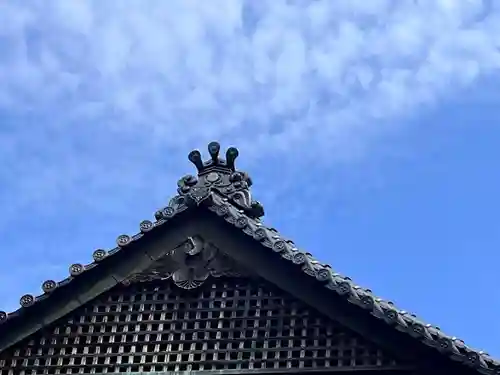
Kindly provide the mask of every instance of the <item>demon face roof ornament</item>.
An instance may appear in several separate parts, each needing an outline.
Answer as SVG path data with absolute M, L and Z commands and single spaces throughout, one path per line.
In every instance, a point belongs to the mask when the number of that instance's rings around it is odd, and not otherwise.
M 191 175 L 185 176 L 178 181 L 178 189 L 179 197 L 186 199 L 190 202 L 198 204 L 214 192 L 227 199 L 233 204 L 244 212 L 248 216 L 254 218 L 261 218 L 264 214 L 264 210 L 262 205 L 258 201 L 252 200 L 250 189 L 252 181 L 247 173 L 235 170 L 235 161 L 239 154 L 238 150 L 233 147 L 228 148 L 226 152 L 226 159 L 219 158 L 220 146 L 219 142 L 212 142 L 207 146 L 210 156 L 209 160 L 203 161 L 199 150 L 194 150 L 189 153 L 188 158 L 196 167 L 198 172 L 198 177 Z

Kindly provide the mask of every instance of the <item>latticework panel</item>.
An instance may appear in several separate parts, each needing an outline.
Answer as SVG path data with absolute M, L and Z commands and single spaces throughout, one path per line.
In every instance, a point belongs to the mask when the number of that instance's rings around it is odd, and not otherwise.
M 104 294 L 94 301 L 0 355 L 0 375 L 102 373 L 111 373 L 147 371 L 184 371 L 238 369 L 321 369 L 345 367 L 377 367 L 394 365 L 395 361 L 381 350 L 347 329 L 308 308 L 301 302 L 261 281 L 238 279 L 214 279 L 198 289 L 187 291 L 174 286 L 171 281 L 153 282 L 118 287 Z

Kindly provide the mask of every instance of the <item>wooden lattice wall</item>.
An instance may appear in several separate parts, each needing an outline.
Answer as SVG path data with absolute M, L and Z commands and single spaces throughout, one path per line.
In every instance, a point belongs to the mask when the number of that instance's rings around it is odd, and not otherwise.
M 0 375 L 102 373 L 113 373 L 143 371 L 183 371 L 237 369 L 321 369 L 347 367 L 390 367 L 397 364 L 392 357 L 347 329 L 315 312 L 299 301 L 261 281 L 255 280 L 222 278 L 209 280 L 205 285 L 193 290 L 180 289 L 167 280 L 117 287 L 87 305 L 0 355 Z

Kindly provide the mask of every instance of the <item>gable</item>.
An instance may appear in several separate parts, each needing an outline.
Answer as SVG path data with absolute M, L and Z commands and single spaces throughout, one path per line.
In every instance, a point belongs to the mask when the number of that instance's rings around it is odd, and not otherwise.
M 132 283 L 127 286 L 121 284 L 0 354 L 0 375 L 75 373 L 86 373 L 160 371 L 212 371 L 219 370 L 286 371 L 290 369 L 340 370 L 367 369 L 405 369 L 404 363 L 374 344 L 258 277 L 245 278 L 223 277 L 210 279 L 196 289 L 181 289 L 171 279 Z
M 452 373 L 456 375 L 478 373 L 493 375 L 500 371 L 500 363 L 484 353 L 464 345 L 462 341 L 441 332 L 438 327 L 426 324 L 411 314 L 396 308 L 393 303 L 376 297 L 370 290 L 359 287 L 349 278 L 334 272 L 330 266 L 319 262 L 309 253 L 300 250 L 274 229 L 263 225 L 260 218 L 264 214 L 262 205 L 251 197 L 250 188 L 252 181 L 246 173 L 234 169 L 234 160 L 238 153 L 236 149 L 229 149 L 225 160 L 218 158 L 219 144 L 213 143 L 208 146 L 212 160 L 202 162 L 199 151 L 194 151 L 188 156 L 198 169 L 198 178 L 186 175 L 178 183 L 178 193 L 167 206 L 155 213 L 155 221 L 144 220 L 140 224 L 140 234 L 117 236 L 117 247 L 108 251 L 96 250 L 93 255 L 94 262 L 86 265 L 76 264 L 70 265 L 70 277 L 60 281 L 47 280 L 42 285 L 43 295 L 24 295 L 20 300 L 21 308 L 11 313 L 0 311 L 0 353 L 19 344 L 22 340 L 47 327 L 103 294 L 125 282 L 149 281 L 152 274 L 154 279 L 170 277 L 177 286 L 194 288 L 199 287 L 212 277 L 256 275 L 307 304 L 323 315 L 394 354 L 398 358 L 404 358 L 409 362 L 419 364 L 426 374 Z

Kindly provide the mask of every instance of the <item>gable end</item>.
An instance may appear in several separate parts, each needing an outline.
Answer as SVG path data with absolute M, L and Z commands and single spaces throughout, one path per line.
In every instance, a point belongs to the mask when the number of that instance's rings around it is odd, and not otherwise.
M 126 286 L 119 285 L 0 354 L 0 375 L 50 374 L 101 373 L 208 371 L 265 373 L 310 371 L 331 372 L 373 371 L 379 373 L 408 374 L 415 369 L 347 328 L 316 311 L 294 297 L 282 291 L 258 277 L 237 278 L 223 277 L 211 279 L 195 289 L 181 289 L 172 279 L 143 282 L 136 281 Z
M 252 181 L 247 173 L 235 170 L 234 161 L 238 154 L 235 148 L 228 149 L 225 160 L 219 158 L 219 145 L 214 142 L 209 145 L 211 160 L 203 162 L 198 151 L 191 152 L 189 158 L 198 169 L 198 178 L 186 175 L 178 183 L 178 193 L 165 208 L 155 213 L 155 221 L 144 220 L 140 225 L 140 233 L 132 236 L 122 235 L 117 238 L 117 247 L 107 252 L 101 249 L 93 253 L 94 262 L 87 265 L 75 264 L 70 267 L 70 277 L 59 282 L 48 280 L 42 284 L 43 294 L 39 296 L 25 295 L 20 300 L 22 308 L 12 313 L 0 312 L 0 352 L 44 328 L 120 284 L 143 276 L 143 271 L 158 271 L 150 268 L 170 249 L 174 249 L 189 238 L 200 238 L 204 243 L 222 250 L 227 257 L 277 287 L 301 300 L 322 314 L 388 350 L 399 358 L 419 362 L 427 374 L 455 373 L 460 374 L 478 373 L 493 375 L 500 373 L 500 363 L 485 353 L 466 346 L 462 341 L 444 334 L 436 327 L 421 321 L 413 315 L 398 309 L 390 302 L 376 297 L 370 290 L 359 287 L 348 278 L 337 273 L 328 265 L 320 263 L 309 253 L 299 250 L 292 241 L 288 240 L 274 229 L 263 225 L 260 218 L 264 213 L 262 205 L 252 199 L 250 188 Z M 221 276 L 227 271 L 224 262 L 206 273 L 201 266 L 197 274 L 178 272 L 175 277 L 168 267 L 179 260 L 172 256 L 165 270 L 178 286 L 199 287 L 207 281 L 208 277 Z

